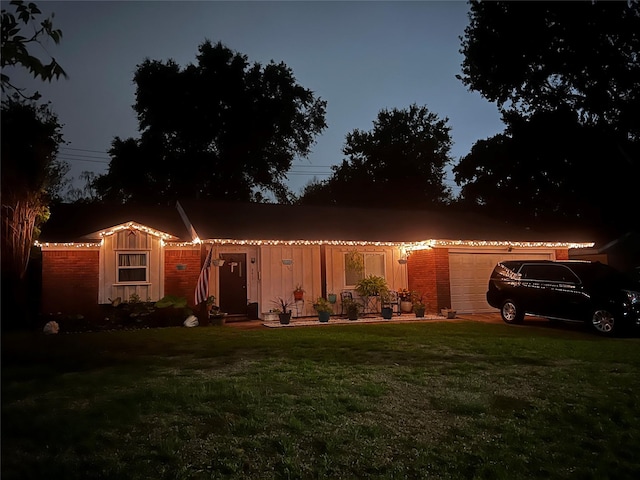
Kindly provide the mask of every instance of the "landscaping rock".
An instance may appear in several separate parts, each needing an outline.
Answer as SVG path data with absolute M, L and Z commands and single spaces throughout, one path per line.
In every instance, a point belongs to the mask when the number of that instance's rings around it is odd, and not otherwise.
M 50 321 L 45 324 L 43 331 L 46 334 L 58 334 L 59 332 L 59 326 L 57 322 L 53 321 Z
M 199 325 L 199 322 L 197 318 L 193 315 L 191 315 L 184 321 L 183 325 L 186 327 L 195 327 Z

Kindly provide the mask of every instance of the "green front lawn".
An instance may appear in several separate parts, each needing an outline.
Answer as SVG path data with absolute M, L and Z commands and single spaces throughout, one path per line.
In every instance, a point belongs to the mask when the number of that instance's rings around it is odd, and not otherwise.
M 244 330 L 231 327 L 175 328 L 46 336 L 38 334 L 5 334 L 2 338 L 2 479 L 59 478 L 69 479 L 362 478 L 522 479 L 527 478 L 628 479 L 640 477 L 640 338 L 605 339 L 581 331 L 467 322 L 355 325 L 306 328 Z

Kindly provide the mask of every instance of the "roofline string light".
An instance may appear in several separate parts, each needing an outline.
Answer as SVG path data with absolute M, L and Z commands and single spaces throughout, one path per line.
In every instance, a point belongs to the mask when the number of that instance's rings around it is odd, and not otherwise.
M 416 242 L 398 242 L 364 241 L 326 240 L 253 240 L 211 239 L 200 241 L 205 244 L 218 245 L 263 246 L 308 246 L 315 245 L 338 246 L 362 246 L 395 247 L 408 254 L 412 251 L 428 249 L 439 247 L 501 247 L 524 248 L 589 248 L 594 246 L 594 242 L 524 242 L 502 241 L 456 240 L 427 240 Z
M 164 240 L 169 240 L 177 238 L 170 234 L 158 230 L 152 229 L 143 225 L 133 222 L 129 222 L 111 228 L 111 229 L 99 232 L 100 237 L 110 236 L 123 230 L 136 230 L 159 237 Z
M 244 246 L 306 246 L 319 245 L 332 246 L 363 247 L 367 246 L 380 247 L 392 247 L 399 248 L 404 255 L 408 255 L 414 251 L 443 247 L 480 247 L 535 248 L 564 248 L 573 249 L 594 247 L 594 242 L 520 242 L 498 241 L 458 240 L 427 240 L 416 242 L 351 241 L 337 240 L 249 240 L 218 239 L 202 240 L 197 238 L 191 242 L 174 242 L 168 239 L 175 238 L 171 235 L 134 224 L 125 224 L 100 233 L 102 237 L 110 235 L 131 227 L 141 231 L 161 237 L 162 245 L 168 247 L 193 246 L 201 244 L 209 244 L 215 246 L 225 245 Z M 41 243 L 37 241 L 33 245 L 40 247 L 98 247 L 103 243 Z
M 408 243 L 404 244 L 407 251 L 411 251 L 427 249 L 438 247 L 496 247 L 519 248 L 566 248 L 570 249 L 579 248 L 589 248 L 594 246 L 594 242 L 527 242 L 499 241 L 458 240 L 428 240 L 424 241 Z
M 65 243 L 59 242 L 61 243 L 52 242 L 54 243 L 46 242 L 41 244 L 37 239 L 34 243 L 34 246 L 40 248 L 78 248 L 76 249 L 85 248 L 101 248 L 103 244 L 103 239 L 98 242 L 76 243 L 75 242 Z

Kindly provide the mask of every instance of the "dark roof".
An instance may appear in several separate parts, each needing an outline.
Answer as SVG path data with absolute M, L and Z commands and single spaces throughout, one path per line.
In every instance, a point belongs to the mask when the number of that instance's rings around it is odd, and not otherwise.
M 482 217 L 468 212 L 449 210 L 436 211 L 352 208 L 329 206 L 303 206 L 268 204 L 189 201 L 179 202 L 201 240 L 214 239 L 281 240 L 336 240 L 353 241 L 408 242 L 433 239 L 448 240 L 583 242 L 592 241 L 588 234 L 576 231 L 547 233 L 537 232 L 495 219 Z
M 450 210 L 433 211 L 353 208 L 329 206 L 304 206 L 269 204 L 218 202 L 189 200 L 179 202 L 200 239 L 269 240 L 326 240 L 392 242 L 408 242 L 434 239 L 439 240 L 562 242 L 590 242 L 594 238 L 587 233 L 575 231 L 561 232 L 556 229 L 547 233 L 530 230 L 496 218 L 488 218 L 467 212 Z M 87 235 L 132 221 L 172 235 L 183 241 L 189 241 L 193 239 L 175 206 L 110 206 L 86 204 L 63 204 L 52 208 L 51 219 L 42 227 L 41 242 L 76 242 L 87 241 Z
M 171 206 L 139 206 L 78 204 L 61 204 L 52 207 L 50 219 L 43 226 L 39 241 L 52 243 L 83 242 L 100 239 L 97 235 L 91 235 L 103 230 L 130 222 L 134 222 L 159 231 L 170 234 L 181 240 L 190 241 L 191 237 L 186 228 L 175 207 Z

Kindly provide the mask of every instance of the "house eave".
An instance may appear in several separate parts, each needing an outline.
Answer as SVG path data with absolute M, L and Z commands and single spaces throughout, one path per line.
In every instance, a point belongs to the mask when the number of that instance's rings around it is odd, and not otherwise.
M 69 250 L 73 249 L 94 250 L 98 250 L 102 247 L 103 241 L 95 242 L 40 242 L 36 240 L 34 243 L 34 246 L 41 249 L 52 250 L 50 251 L 59 250 Z
M 267 239 L 229 239 L 215 238 L 202 240 L 203 244 L 220 245 L 272 246 L 301 246 L 314 245 L 337 246 L 372 246 L 404 248 L 408 251 L 444 247 L 478 247 L 535 248 L 572 249 L 589 248 L 594 246 L 594 242 L 571 242 L 549 241 L 515 241 L 493 240 L 457 240 L 433 239 L 418 241 L 398 242 L 343 240 L 311 240 L 305 239 L 289 240 Z
M 83 236 L 82 239 L 92 240 L 93 239 L 100 239 L 117 233 L 123 230 L 136 230 L 158 237 L 165 241 L 173 241 L 178 240 L 178 237 L 168 233 L 148 227 L 134 221 L 130 221 L 95 232 Z

